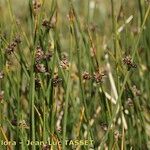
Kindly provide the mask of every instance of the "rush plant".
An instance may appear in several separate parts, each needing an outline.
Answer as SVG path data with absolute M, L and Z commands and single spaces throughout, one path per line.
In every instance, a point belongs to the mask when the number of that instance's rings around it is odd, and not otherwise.
M 0 150 L 59 150 L 118 150 L 150 150 L 150 55 L 150 2 L 142 0 L 133 0 L 131 1 L 121 0 L 29 0 L 1 0 L 0 3 Z

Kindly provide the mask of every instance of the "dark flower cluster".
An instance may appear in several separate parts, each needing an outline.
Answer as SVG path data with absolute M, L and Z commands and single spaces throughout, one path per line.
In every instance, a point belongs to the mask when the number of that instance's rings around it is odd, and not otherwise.
M 42 48 L 39 45 L 36 49 L 35 55 L 35 59 L 34 70 L 36 73 L 45 73 L 46 75 L 50 75 L 47 63 L 49 62 L 47 61 L 50 61 L 53 55 L 52 52 L 48 51 L 50 52 L 44 52 Z M 55 87 L 59 85 L 62 81 L 62 79 L 55 73 L 54 72 L 54 77 L 52 79 L 52 85 Z M 41 87 L 41 81 L 37 78 L 35 78 L 35 87 L 36 89 L 40 87 Z
M 37 89 L 41 87 L 41 83 L 39 79 L 37 78 L 35 78 L 35 88 Z
M 36 63 L 40 63 L 41 61 L 45 60 L 49 61 L 51 59 L 52 55 L 53 55 L 51 51 L 50 51 L 46 53 L 44 53 L 44 52 L 40 46 L 39 45 L 36 49 L 35 57 L 35 61 Z
M 11 122 L 12 125 L 14 126 L 18 126 L 24 128 L 28 128 L 28 126 L 25 120 L 22 120 L 18 122 L 17 119 L 13 119 Z
M 106 71 L 102 71 L 98 70 L 95 72 L 91 75 L 89 75 L 91 74 L 85 71 L 82 75 L 83 79 L 86 80 L 90 80 L 90 79 L 94 80 L 97 84 L 103 82 L 103 77 L 106 76 Z
M 34 2 L 33 0 L 33 7 L 34 13 L 37 13 L 41 7 L 41 3 L 39 1 L 35 0 Z
M 132 68 L 136 68 L 138 66 L 134 63 L 133 62 L 130 55 L 126 56 L 123 58 L 123 63 L 127 65 L 128 70 L 130 70 Z
M 18 45 L 21 43 L 21 40 L 19 36 L 16 36 L 11 43 L 7 46 L 6 51 L 6 53 L 10 55 L 13 51 L 14 53 L 14 50 L 17 46 Z
M 62 79 L 58 77 L 60 76 L 56 75 L 52 80 L 52 83 L 54 87 L 55 87 L 61 84 L 62 83 Z
M 107 74 L 106 73 L 105 71 L 101 72 L 99 71 L 95 71 L 97 72 L 94 72 L 93 78 L 96 83 L 101 83 L 103 81 L 103 77 Z
M 44 19 L 42 23 L 42 26 L 48 29 L 52 28 L 51 27 L 50 21 L 49 21 L 45 19 Z
M 43 60 L 44 56 L 44 53 L 41 47 L 39 45 L 36 49 L 35 58 L 36 63 L 37 63 Z
M 52 56 L 52 52 L 44 53 L 44 52 L 40 46 L 39 45 L 36 49 L 35 58 L 35 64 L 34 68 L 35 72 L 40 73 L 46 73 L 48 70 L 44 63 L 43 64 L 44 59 L 45 61 L 49 61 L 50 60 Z
M 90 80 L 92 76 L 87 72 L 85 71 L 82 75 L 83 79 L 86 80 Z
M 50 29 L 55 27 L 56 23 L 56 17 L 52 17 L 52 19 L 50 20 L 44 19 L 42 23 L 42 26 L 46 28 L 46 29 Z
M 60 67 L 65 70 L 67 70 L 69 67 L 69 63 L 67 59 L 67 57 L 63 57 L 61 61 L 60 62 Z
M 43 65 L 45 64 L 40 63 L 42 64 L 38 63 L 36 64 L 35 65 L 35 69 L 34 67 L 35 71 L 35 72 L 39 73 L 43 73 L 47 72 L 47 70 L 45 66 Z

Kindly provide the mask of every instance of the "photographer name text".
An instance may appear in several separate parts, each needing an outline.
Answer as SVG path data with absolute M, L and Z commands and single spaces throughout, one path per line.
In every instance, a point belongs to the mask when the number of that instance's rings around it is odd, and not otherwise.
M 60 141 L 50 141 L 46 142 L 42 141 L 32 141 L 28 140 L 24 142 L 20 141 L 19 144 L 22 145 L 20 144 L 33 145 L 60 145 L 63 143 Z M 65 145 L 71 145 L 69 146 L 74 145 L 82 145 L 80 146 L 85 145 L 92 145 L 94 144 L 94 140 L 80 140 L 76 139 L 74 140 L 65 140 Z M 11 145 L 13 146 L 14 144 L 14 146 L 18 144 L 17 143 L 16 141 L 7 141 L 1 140 L 0 143 L 0 145 L 6 146 Z

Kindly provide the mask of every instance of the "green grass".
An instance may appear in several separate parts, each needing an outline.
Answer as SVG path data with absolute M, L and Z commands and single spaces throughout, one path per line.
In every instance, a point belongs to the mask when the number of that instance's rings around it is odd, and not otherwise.
M 124 1 L 110 0 L 106 1 L 102 0 L 61 0 L 37 0 L 35 4 L 30 0 L 21 2 L 17 0 L 1 0 L 0 3 L 0 105 L 0 149 L 20 150 L 62 150 L 104 150 L 145 150 L 150 149 L 150 86 L 149 82 L 150 58 L 150 6 L 149 2 L 142 0 Z

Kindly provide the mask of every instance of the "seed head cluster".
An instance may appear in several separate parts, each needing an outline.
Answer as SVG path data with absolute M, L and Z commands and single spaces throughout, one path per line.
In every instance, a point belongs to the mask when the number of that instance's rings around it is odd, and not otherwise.
M 60 62 L 60 67 L 63 69 L 67 70 L 69 67 L 69 63 L 67 59 L 67 57 L 63 57 L 61 61 Z
M 42 23 L 42 26 L 48 29 L 52 28 L 51 27 L 50 21 L 49 21 L 45 19 L 44 19 Z
M 103 82 L 103 79 L 106 75 L 106 71 L 100 71 L 99 69 L 92 74 L 92 75 L 86 71 L 82 74 L 82 78 L 85 80 L 90 80 L 90 79 L 94 80 L 97 84 Z
M 123 63 L 127 65 L 128 70 L 130 70 L 130 68 L 136 68 L 138 66 L 134 63 L 133 62 L 130 55 L 126 56 L 123 58 Z
M 35 72 L 40 73 L 45 73 L 47 71 L 45 66 L 43 65 L 45 64 L 41 64 L 37 63 L 36 65 L 35 63 Z
M 35 14 L 38 12 L 41 7 L 41 3 L 39 1 L 35 0 L 33 2 L 33 10 Z
M 37 63 L 43 60 L 44 56 L 44 53 L 41 47 L 39 45 L 36 49 L 35 59 L 36 63 Z
M 35 72 L 40 73 L 44 73 L 48 71 L 47 67 L 45 66 L 44 61 L 49 61 L 50 60 L 52 56 L 52 52 L 50 52 L 44 53 L 44 52 L 40 46 L 39 45 L 36 49 L 35 58 L 35 64 L 34 68 Z
M 55 87 L 61 84 L 62 83 L 62 79 L 58 77 L 60 76 L 56 75 L 52 80 L 52 83 L 54 87 Z
M 19 36 L 16 36 L 11 43 L 7 46 L 6 51 L 6 53 L 10 55 L 13 51 L 14 53 L 14 49 L 21 43 L 21 40 Z
M 82 74 L 83 79 L 86 80 L 90 80 L 92 76 L 86 71 Z
M 17 121 L 17 119 L 13 119 L 11 122 L 12 125 L 14 126 L 18 126 L 24 128 L 28 128 L 28 126 L 25 120 L 23 120 Z
M 41 87 L 41 83 L 39 79 L 37 78 L 35 78 L 35 88 L 37 89 Z
M 103 79 L 103 77 L 107 74 L 104 72 L 96 71 L 95 73 L 94 71 L 93 78 L 96 83 L 101 83 Z
M 42 23 L 42 26 L 46 28 L 46 29 L 50 29 L 55 27 L 56 23 L 56 17 L 53 16 L 51 19 L 51 20 L 44 19 Z

